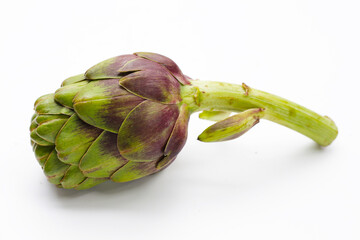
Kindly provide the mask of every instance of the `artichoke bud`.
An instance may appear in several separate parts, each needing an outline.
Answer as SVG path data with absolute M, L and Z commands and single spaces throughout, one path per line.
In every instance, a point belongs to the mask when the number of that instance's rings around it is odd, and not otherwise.
M 220 121 L 226 119 L 231 113 L 230 111 L 226 111 L 210 110 L 204 110 L 199 114 L 199 118 L 207 120 L 216 121 Z
M 178 66 L 171 60 L 161 55 L 150 53 L 138 53 L 130 55 L 124 55 L 106 60 L 92 67 L 84 74 L 77 75 L 64 80 L 61 86 L 54 94 L 50 94 L 40 97 L 35 103 L 35 111 L 30 127 L 32 143 L 36 157 L 49 181 L 60 187 L 67 188 L 86 189 L 108 180 L 123 182 L 134 180 L 152 174 L 164 168 L 173 161 L 184 146 L 187 136 L 187 127 L 190 113 L 187 105 L 181 102 L 180 90 L 182 85 L 189 84 L 189 78 L 184 76 Z
M 260 118 L 263 114 L 263 109 L 259 108 L 254 109 L 250 109 L 222 120 L 212 125 L 205 130 L 199 135 L 198 140 L 205 142 L 215 142 L 231 140 L 239 137 L 245 133 L 258 123 Z

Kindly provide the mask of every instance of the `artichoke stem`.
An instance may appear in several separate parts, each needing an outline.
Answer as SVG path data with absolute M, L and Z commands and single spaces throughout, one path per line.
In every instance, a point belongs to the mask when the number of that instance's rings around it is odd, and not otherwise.
M 236 112 L 240 112 L 252 108 L 264 108 L 263 118 L 285 126 L 298 132 L 310 138 L 322 146 L 327 146 L 335 139 L 338 133 L 336 125 L 329 117 L 320 115 L 304 107 L 280 97 L 258 90 L 251 88 L 244 84 L 240 85 L 220 82 L 205 81 L 193 80 L 190 85 L 184 85 L 181 92 L 183 103 L 187 104 L 191 113 L 206 110 L 222 110 Z

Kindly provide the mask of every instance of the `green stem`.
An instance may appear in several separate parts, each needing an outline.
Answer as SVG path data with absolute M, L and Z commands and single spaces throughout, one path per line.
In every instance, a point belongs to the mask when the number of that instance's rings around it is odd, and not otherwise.
M 262 118 L 275 122 L 294 130 L 312 139 L 322 146 L 327 146 L 336 138 L 338 131 L 334 122 L 326 116 L 322 116 L 304 107 L 280 97 L 258 90 L 249 87 L 244 84 L 240 85 L 208 81 L 201 81 L 193 80 L 190 85 L 182 86 L 182 93 L 183 103 L 188 104 L 191 113 L 204 110 L 223 110 L 235 112 L 240 112 L 252 108 L 264 108 L 264 114 Z

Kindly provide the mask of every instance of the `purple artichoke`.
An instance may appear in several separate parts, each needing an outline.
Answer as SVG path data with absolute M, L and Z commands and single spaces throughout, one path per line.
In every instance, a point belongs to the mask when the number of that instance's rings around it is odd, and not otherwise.
M 313 139 L 321 145 L 329 145 L 337 136 L 337 128 L 332 121 L 298 105 L 273 95 L 250 88 L 244 84 L 237 85 L 213 82 L 194 81 L 183 75 L 179 68 L 170 58 L 154 53 L 137 53 L 130 55 L 123 55 L 103 61 L 89 69 L 86 73 L 66 79 L 55 93 L 42 96 L 35 103 L 35 110 L 30 127 L 32 144 L 36 157 L 50 182 L 64 188 L 86 189 L 110 179 L 116 182 L 124 182 L 134 180 L 162 170 L 174 160 L 185 144 L 190 114 L 201 110 L 200 118 L 219 121 L 199 135 L 199 140 L 207 142 L 229 140 L 240 136 L 258 123 L 260 118 L 271 120 L 293 129 Z M 231 112 L 236 112 L 236 115 L 228 117 Z

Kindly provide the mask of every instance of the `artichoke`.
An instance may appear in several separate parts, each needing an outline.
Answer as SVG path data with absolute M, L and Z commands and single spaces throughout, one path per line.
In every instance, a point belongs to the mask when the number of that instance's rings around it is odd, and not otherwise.
M 30 130 L 31 142 L 35 155 L 49 182 L 63 188 L 87 189 L 108 180 L 119 182 L 131 181 L 158 172 L 172 163 L 186 142 L 189 117 L 192 113 L 201 111 L 199 118 L 216 121 L 216 123 L 205 130 L 198 139 L 205 142 L 227 141 L 239 137 L 259 122 L 260 118 L 268 119 L 302 133 L 324 147 L 328 145 L 337 137 L 337 127 L 330 118 L 321 116 L 299 105 L 274 95 L 251 88 L 244 84 L 240 85 L 193 80 L 183 74 L 178 66 L 170 58 L 154 53 L 141 52 L 128 55 L 123 55 L 106 60 L 94 66 L 82 74 L 66 79 L 55 93 L 45 95 L 37 99 L 34 106 L 35 112 L 31 120 Z

